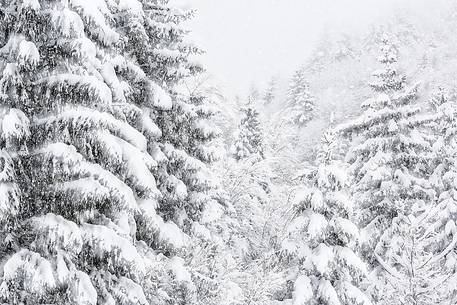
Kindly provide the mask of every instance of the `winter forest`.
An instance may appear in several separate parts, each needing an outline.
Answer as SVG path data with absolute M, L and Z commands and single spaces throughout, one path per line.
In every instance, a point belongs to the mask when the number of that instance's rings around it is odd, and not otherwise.
M 194 41 L 191 22 L 202 17 L 199 10 L 175 0 L 0 0 L 0 304 L 31 305 L 346 305 L 457 305 L 457 1 L 437 0 L 432 17 L 426 20 L 405 10 L 393 12 L 354 31 L 325 27 L 289 72 L 264 74 L 261 81 L 245 82 L 244 89 L 227 90 L 204 60 L 206 54 L 218 55 L 214 49 L 207 50 Z

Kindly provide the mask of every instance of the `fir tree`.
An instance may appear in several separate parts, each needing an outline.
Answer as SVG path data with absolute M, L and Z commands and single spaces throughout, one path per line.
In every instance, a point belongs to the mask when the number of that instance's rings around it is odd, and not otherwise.
M 232 145 L 231 150 L 233 155 L 235 159 L 239 160 L 244 159 L 250 157 L 254 155 L 263 158 L 264 154 L 264 149 L 262 129 L 261 128 L 259 118 L 259 114 L 252 104 L 248 104 L 246 107 L 242 108 L 242 118 L 236 134 L 234 143 Z
M 268 105 L 271 104 L 276 97 L 277 92 L 277 79 L 276 77 L 272 77 L 268 83 L 263 97 L 264 103 L 264 105 Z
M 258 88 L 255 84 L 252 84 L 249 89 L 247 97 L 247 101 L 248 105 L 250 105 L 254 107 L 258 106 L 259 101 L 261 97 L 261 94 Z
M 359 224 L 362 229 L 363 243 L 362 253 L 374 269 L 373 276 L 381 278 L 392 270 L 391 266 L 396 266 L 400 269 L 407 267 L 403 265 L 398 266 L 392 253 L 398 250 L 396 246 L 407 243 L 408 231 L 420 234 L 420 228 L 414 228 L 414 222 L 409 222 L 410 227 L 406 230 L 396 226 L 392 227 L 392 220 L 399 224 L 404 217 L 416 218 L 427 208 L 427 204 L 433 199 L 435 194 L 427 181 L 430 147 L 427 137 L 421 130 L 427 120 L 419 116 L 420 109 L 416 104 L 418 96 L 417 85 L 407 88 L 405 82 L 405 77 L 398 74 L 396 68 L 397 56 L 395 48 L 389 44 L 388 39 L 383 39 L 382 54 L 379 60 L 384 67 L 374 73 L 376 80 L 370 85 L 377 96 L 366 101 L 362 105 L 364 112 L 357 118 L 339 127 L 339 131 L 353 140 L 348 156 L 353 182 L 351 191 L 357 207 Z M 373 279 L 375 297 L 385 298 L 386 293 L 379 291 L 385 288 Z M 382 250 L 390 247 L 392 248 L 389 253 Z M 384 244 L 390 240 L 391 244 Z
M 428 270 L 426 277 L 427 283 L 421 287 L 423 303 L 432 302 L 439 304 L 443 302 L 448 302 L 456 298 L 456 289 L 453 284 L 457 276 L 456 272 L 457 256 L 456 252 L 457 242 L 457 232 L 456 228 L 457 214 L 457 203 L 454 198 L 456 181 L 456 173 L 455 160 L 457 149 L 456 126 L 457 109 L 456 104 L 457 98 L 455 94 L 440 88 L 432 94 L 430 101 L 431 113 L 426 116 L 429 122 L 428 126 L 431 132 L 433 159 L 432 167 L 434 170 L 429 180 L 437 193 L 436 199 L 422 219 L 424 248 L 427 252 L 426 261 L 423 265 L 424 270 L 434 268 L 433 272 Z
M 330 130 L 322 137 L 322 146 L 319 154 L 317 168 L 307 174 L 310 186 L 298 194 L 295 209 L 295 218 L 288 226 L 286 239 L 283 243 L 283 255 L 294 264 L 298 264 L 298 274 L 294 282 L 293 305 L 318 304 L 371 304 L 369 299 L 360 288 L 361 281 L 366 275 L 366 266 L 356 254 L 359 236 L 359 231 L 355 224 L 350 221 L 353 211 L 352 203 L 346 191 L 348 182 L 344 163 L 335 159 L 335 134 Z
M 432 229 L 427 221 L 433 212 L 433 208 L 429 205 L 426 209 L 420 210 L 407 216 L 401 215 L 394 218 L 390 226 L 383 234 L 375 250 L 383 269 L 382 276 L 372 280 L 377 282 L 372 284 L 379 299 L 377 303 L 389 305 L 412 304 L 422 305 L 431 304 L 446 304 L 455 298 L 454 282 L 456 278 L 454 273 L 455 261 L 447 255 L 451 252 L 447 238 L 453 235 L 455 229 L 448 222 L 446 227 L 441 227 L 442 231 L 436 230 L 437 225 Z M 443 237 L 446 247 L 441 249 L 442 241 L 436 237 Z
M 287 102 L 287 112 L 286 116 L 290 119 L 291 122 L 299 126 L 304 126 L 314 118 L 315 114 L 315 99 L 310 92 L 309 86 L 306 80 L 306 71 L 303 67 L 295 72 L 290 84 L 288 93 Z
M 170 303 L 189 304 L 195 302 L 195 285 L 184 261 L 178 255 L 187 244 L 196 227 L 202 223 L 207 205 L 216 205 L 206 164 L 214 159 L 214 149 L 206 144 L 218 134 L 204 123 L 211 115 L 202 96 L 187 96 L 178 91 L 181 80 L 202 70 L 189 59 L 199 50 L 184 41 L 186 31 L 179 25 L 192 14 L 170 7 L 166 1 L 73 1 L 1 0 L 0 29 L 0 72 L 2 168 L 0 216 L 2 247 L 0 251 L 0 300 L 9 303 L 39 304 L 43 303 L 64 304 L 161 304 Z

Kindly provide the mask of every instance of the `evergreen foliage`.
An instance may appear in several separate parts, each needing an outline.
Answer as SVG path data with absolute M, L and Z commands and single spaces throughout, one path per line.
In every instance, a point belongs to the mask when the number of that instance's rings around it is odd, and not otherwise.
M 200 50 L 185 41 L 186 30 L 180 25 L 193 14 L 169 6 L 167 1 L 75 1 L 3 0 L 0 27 L 0 69 L 3 75 L 0 80 L 2 161 L 1 202 L 2 241 L 0 283 L 0 300 L 13 304 L 169 304 L 190 304 L 196 302 L 196 283 L 181 257 L 196 229 L 201 227 L 209 206 L 223 208 L 214 200 L 217 187 L 210 179 L 208 164 L 216 159 L 216 150 L 207 144 L 219 134 L 207 122 L 213 113 L 206 105 L 204 96 L 187 96 L 179 90 L 184 79 L 203 70 L 192 58 Z
M 309 186 L 297 194 L 296 203 L 294 207 L 296 216 L 287 229 L 288 236 L 283 242 L 283 254 L 285 258 L 298 265 L 298 270 L 294 285 L 293 300 L 293 305 L 318 304 L 371 304 L 369 299 L 359 287 L 366 274 L 367 270 L 363 261 L 356 253 L 359 241 L 359 231 L 356 225 L 350 220 L 353 212 L 353 206 L 347 192 L 348 182 L 344 164 L 334 157 L 335 149 L 335 135 L 331 130 L 324 134 L 317 167 L 308 173 Z
M 308 84 L 306 80 L 306 69 L 302 68 L 295 72 L 290 83 L 288 92 L 287 103 L 287 114 L 286 114 L 291 122 L 299 126 L 303 126 L 310 122 L 315 116 L 315 100 L 314 96 L 310 93 L 310 89 Z
M 235 159 L 240 160 L 254 155 L 263 159 L 264 155 L 264 145 L 263 134 L 259 117 L 258 111 L 250 104 L 243 108 L 242 109 L 242 116 L 241 121 L 235 135 L 235 140 L 231 147 L 231 151 L 235 158 Z

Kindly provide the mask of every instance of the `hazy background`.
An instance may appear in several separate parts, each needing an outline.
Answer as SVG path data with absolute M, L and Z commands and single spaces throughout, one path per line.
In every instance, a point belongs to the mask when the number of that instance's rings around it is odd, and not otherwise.
M 203 60 L 209 71 L 219 79 L 229 92 L 243 93 L 254 83 L 264 84 L 272 75 L 278 74 L 286 77 L 305 60 L 324 31 L 365 31 L 370 24 L 379 22 L 395 14 L 407 13 L 409 17 L 413 15 L 426 21 L 437 17 L 433 12 L 444 0 L 173 0 L 197 10 L 196 18 L 189 24 L 193 39 L 206 50 Z

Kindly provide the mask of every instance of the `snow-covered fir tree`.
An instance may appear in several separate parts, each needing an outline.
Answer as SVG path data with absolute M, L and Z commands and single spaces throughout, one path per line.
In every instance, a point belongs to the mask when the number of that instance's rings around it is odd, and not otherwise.
M 415 213 L 417 217 L 413 214 L 397 216 L 393 220 L 391 224 L 383 234 L 380 241 L 375 250 L 383 269 L 382 276 L 370 281 L 378 281 L 371 284 L 375 286 L 377 297 L 377 304 L 393 305 L 398 304 L 416 304 L 420 305 L 433 304 L 447 304 L 455 299 L 455 261 L 450 254 L 452 246 L 449 237 L 453 236 L 454 229 L 450 223 L 437 229 L 438 226 L 429 227 L 428 219 L 434 211 L 431 207 Z
M 433 160 L 432 166 L 434 170 L 429 179 L 437 195 L 433 203 L 420 220 L 422 227 L 422 236 L 421 240 L 425 254 L 422 259 L 424 263 L 420 264 L 424 279 L 419 291 L 419 297 L 422 303 L 443 304 L 447 302 L 454 302 L 457 296 L 456 286 L 455 288 L 457 256 L 456 250 L 457 246 L 457 231 L 456 227 L 457 215 L 457 203 L 455 199 L 456 187 L 457 169 L 455 165 L 457 153 L 457 119 L 457 98 L 454 90 L 450 92 L 440 87 L 431 94 L 430 102 L 431 113 L 426 115 L 431 133 Z
M 2 75 L 0 81 L 2 162 L 1 201 L 0 300 L 12 304 L 191 304 L 196 302 L 196 284 L 180 255 L 195 231 L 206 231 L 204 224 L 211 221 L 209 210 L 222 209 L 213 198 L 213 186 L 206 164 L 215 159 L 215 150 L 206 144 L 218 134 L 205 122 L 211 114 L 202 96 L 187 96 L 178 90 L 182 80 L 202 70 L 191 58 L 199 50 L 184 40 L 186 32 L 180 24 L 192 14 L 168 5 L 167 1 L 75 1 L 1 0 L 0 5 L 0 68 Z
M 370 300 L 361 289 L 360 285 L 367 272 L 365 264 L 356 254 L 359 241 L 359 231 L 356 225 L 350 220 L 353 212 L 353 205 L 347 193 L 348 182 L 346 172 L 346 165 L 335 158 L 334 154 L 336 146 L 335 135 L 331 130 L 324 134 L 316 168 L 308 173 L 309 187 L 298 193 L 295 206 L 295 217 L 288 227 L 287 232 L 287 237 L 282 244 L 284 259 L 290 260 L 291 264 L 296 265 L 294 278 L 293 299 L 293 305 L 318 304 L 371 304 Z
M 254 156 L 262 158 L 264 157 L 264 138 L 259 116 L 259 113 L 251 102 L 241 109 L 242 116 L 241 121 L 235 133 L 235 138 L 231 147 L 231 151 L 235 159 L 239 160 Z
M 264 104 L 265 105 L 269 105 L 273 102 L 276 97 L 278 88 L 278 81 L 276 77 L 272 77 L 267 84 L 267 86 L 263 96 Z
M 306 68 L 299 68 L 294 74 L 292 78 L 289 86 L 287 98 L 287 102 L 286 115 L 291 122 L 299 126 L 303 126 L 313 119 L 315 115 L 315 97 L 311 94 L 309 86 L 306 79 Z
M 251 84 L 247 96 L 247 103 L 250 105 L 255 106 L 253 107 L 258 106 L 259 102 L 261 98 L 261 94 L 258 88 L 255 84 Z
M 372 291 L 376 302 L 390 294 L 386 291 L 382 291 L 386 286 L 379 283 L 376 278 L 384 278 L 393 269 L 408 268 L 403 264 L 398 264 L 394 253 L 401 251 L 399 247 L 407 242 L 408 230 L 418 231 L 414 228 L 415 222 L 409 222 L 410 228 L 391 227 L 394 219 L 397 224 L 405 217 L 417 218 L 428 206 L 435 194 L 428 181 L 430 154 L 431 148 L 426 135 L 420 129 L 428 121 L 420 116 L 420 109 L 417 104 L 418 94 L 418 86 L 406 87 L 405 77 L 397 72 L 397 51 L 384 37 L 382 48 L 382 53 L 379 60 L 383 67 L 374 73 L 375 79 L 371 86 L 376 96 L 365 101 L 362 105 L 363 113 L 353 120 L 338 127 L 340 133 L 352 139 L 348 160 L 353 181 L 351 188 L 351 193 L 358 210 L 357 214 L 363 240 L 362 254 L 374 269 L 371 280 L 374 287 Z

